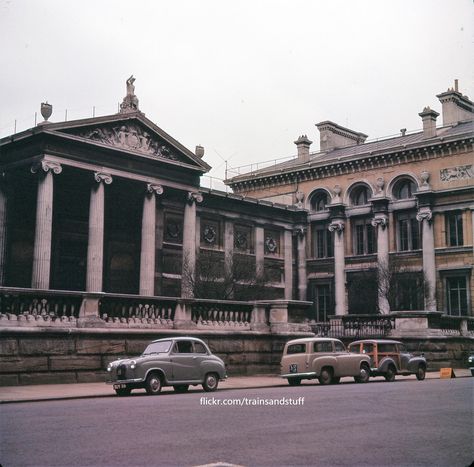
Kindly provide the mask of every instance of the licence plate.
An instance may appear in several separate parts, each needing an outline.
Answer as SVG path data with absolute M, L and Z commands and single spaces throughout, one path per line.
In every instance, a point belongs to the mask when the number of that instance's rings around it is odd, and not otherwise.
M 289 367 L 289 372 L 292 373 L 297 373 L 298 369 L 297 371 L 297 364 L 290 364 Z
M 113 387 L 114 390 L 119 389 L 124 389 L 128 386 L 125 384 L 114 384 Z

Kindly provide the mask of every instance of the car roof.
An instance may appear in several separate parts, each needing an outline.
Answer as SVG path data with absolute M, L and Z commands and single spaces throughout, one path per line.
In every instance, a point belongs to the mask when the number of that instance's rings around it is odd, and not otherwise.
M 167 341 L 171 340 L 176 341 L 180 341 L 187 340 L 185 341 L 191 340 L 196 341 L 202 343 L 204 343 L 201 339 L 193 337 L 181 336 L 169 336 L 171 337 L 157 339 L 152 341 L 153 343 L 163 341 Z
M 308 343 L 324 341 L 333 341 L 342 342 L 338 339 L 328 337 L 326 338 L 318 338 L 311 337 L 307 338 L 302 338 L 291 340 L 286 343 L 286 345 L 293 344 L 304 343 Z
M 350 345 L 364 343 L 374 343 L 381 344 L 379 343 L 388 344 L 402 344 L 400 341 L 384 339 L 363 339 L 365 340 L 361 340 L 355 341 L 348 345 Z

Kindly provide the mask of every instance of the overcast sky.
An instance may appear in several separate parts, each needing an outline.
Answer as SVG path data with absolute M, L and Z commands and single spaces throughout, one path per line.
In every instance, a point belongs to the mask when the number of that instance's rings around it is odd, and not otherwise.
M 319 135 L 314 123 L 330 120 L 369 135 L 370 139 L 398 133 L 401 128 L 416 129 L 421 127 L 420 111 L 428 105 L 440 112 L 441 106 L 435 95 L 451 87 L 456 77 L 462 93 L 474 98 L 474 17 L 472 0 L 330 0 L 233 0 L 128 0 L 68 0 L 0 0 L 0 32 L 1 62 L 0 85 L 0 137 L 13 133 L 15 118 L 18 131 L 34 126 L 34 113 L 46 99 L 54 107 L 51 121 L 63 121 L 68 108 L 68 120 L 92 116 L 94 105 L 98 116 L 114 113 L 126 92 L 125 81 L 132 73 L 136 78 L 135 86 L 141 109 L 149 118 L 191 150 L 199 143 L 205 147 L 205 161 L 213 167 L 211 175 L 223 178 L 226 159 L 230 167 L 294 155 L 297 149 L 293 143 L 301 133 L 313 140 L 312 151 L 318 150 Z

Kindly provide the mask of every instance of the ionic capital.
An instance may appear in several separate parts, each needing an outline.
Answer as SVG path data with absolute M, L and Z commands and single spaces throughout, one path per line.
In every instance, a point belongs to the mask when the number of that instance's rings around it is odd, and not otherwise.
M 54 174 L 60 174 L 62 171 L 62 167 L 59 163 L 51 161 L 46 160 L 42 160 L 31 167 L 31 173 L 46 173 L 50 172 Z
M 431 222 L 432 220 L 432 210 L 428 207 L 424 207 L 420 208 L 416 216 L 417 220 L 420 222 L 424 221 Z
M 99 172 L 95 172 L 94 174 L 94 178 L 97 183 L 99 183 L 103 182 L 108 185 L 109 185 L 112 183 L 113 179 L 111 175 L 104 173 Z
M 334 221 L 329 224 L 328 229 L 331 232 L 336 232 L 339 234 L 340 234 L 344 231 L 345 225 L 344 221 L 340 220 L 336 220 L 338 221 Z
M 374 217 L 371 221 L 371 225 L 374 227 L 381 227 L 383 231 L 388 225 L 388 218 L 385 216 L 376 216 L 378 217 Z
M 149 183 L 148 182 L 146 190 L 147 194 L 154 195 L 152 194 L 159 195 L 163 194 L 164 190 L 162 186 L 157 184 Z
M 190 206 L 191 205 L 194 203 L 200 203 L 203 201 L 203 197 L 201 193 L 197 192 L 188 192 L 187 197 L 187 202 Z
M 298 226 L 293 229 L 293 235 L 298 237 L 299 238 L 304 238 L 305 234 L 306 236 L 307 228 L 303 226 Z

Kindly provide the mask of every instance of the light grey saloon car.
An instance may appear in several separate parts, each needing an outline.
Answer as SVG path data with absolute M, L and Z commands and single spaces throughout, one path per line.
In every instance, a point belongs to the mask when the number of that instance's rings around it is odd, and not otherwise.
M 107 384 L 112 384 L 117 396 L 128 396 L 133 389 L 144 388 L 148 394 L 153 395 L 159 394 L 163 386 L 173 386 L 176 392 L 186 392 L 190 385 L 202 384 L 205 391 L 216 391 L 219 381 L 226 379 L 227 375 L 224 362 L 218 357 L 212 354 L 207 345 L 200 339 L 188 337 L 173 337 L 155 340 L 148 345 L 142 355 L 137 357 L 118 360 L 111 362 L 107 368 Z

